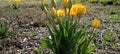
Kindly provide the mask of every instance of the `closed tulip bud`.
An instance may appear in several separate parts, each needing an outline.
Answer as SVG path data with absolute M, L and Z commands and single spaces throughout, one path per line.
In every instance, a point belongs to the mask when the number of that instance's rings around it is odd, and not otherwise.
M 53 6 L 51 9 L 51 17 L 54 18 L 56 17 L 56 10 Z
M 56 5 L 56 0 L 51 0 L 51 6 L 56 8 L 57 4 Z
M 72 1 L 70 0 L 68 0 L 68 8 L 70 9 L 72 6 Z

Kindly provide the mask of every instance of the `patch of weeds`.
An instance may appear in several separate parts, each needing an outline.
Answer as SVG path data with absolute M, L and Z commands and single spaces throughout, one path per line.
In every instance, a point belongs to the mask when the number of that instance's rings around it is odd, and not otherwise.
M 120 0 L 81 0 L 84 2 L 96 3 L 100 3 L 104 5 L 120 5 Z
M 83 20 L 85 19 L 81 20 L 80 19 L 79 26 L 83 28 L 86 27 L 90 27 L 90 20 Z
M 104 11 L 105 14 L 115 15 L 116 14 L 120 14 L 120 10 L 117 10 L 114 9 L 110 10 Z
M 91 3 L 98 3 L 100 1 L 96 0 L 87 0 Z
M 19 9 L 20 5 L 19 7 L 19 4 L 15 3 L 11 5 L 13 9 L 16 9 L 14 10 Z
M 106 20 L 114 22 L 120 22 L 120 19 L 119 15 L 110 15 L 112 16 L 108 16 L 106 19 Z
M 105 23 L 101 23 L 101 26 L 99 26 L 103 29 L 105 29 L 109 27 L 110 25 Z
M 31 31 L 30 34 L 31 38 L 32 37 L 36 36 L 35 32 Z
M 107 29 L 105 35 L 103 37 L 102 41 L 103 45 L 111 46 L 110 47 L 111 49 L 115 49 L 116 48 L 116 44 L 115 43 L 119 41 L 118 37 L 116 35 L 114 30 L 112 29 Z
M 120 20 L 119 13 L 120 15 L 120 10 L 111 9 L 109 10 L 104 11 L 105 15 L 109 15 L 106 17 L 106 20 L 114 22 L 120 22 Z
M 46 43 L 44 43 L 41 41 L 39 41 L 43 43 L 39 45 L 41 46 L 39 46 L 34 48 L 35 54 L 47 54 L 46 49 Z M 49 50 L 51 49 L 47 50 L 47 51 L 51 51 Z
M 120 0 L 101 0 L 101 2 L 100 0 L 101 4 L 106 5 L 120 5 Z
M 40 7 L 43 11 L 44 9 L 44 7 L 48 7 L 48 4 L 46 3 L 40 3 L 39 5 L 39 9 Z
M 5 18 L 1 18 L 0 21 L 0 36 L 2 37 L 7 33 L 8 29 L 8 24 Z
M 108 42 L 112 42 L 114 40 L 115 36 L 114 35 L 114 31 L 112 30 L 107 30 L 104 37 L 103 38 L 104 41 Z
M 115 26 L 113 30 L 118 34 L 120 34 L 120 26 L 116 26 L 116 28 Z

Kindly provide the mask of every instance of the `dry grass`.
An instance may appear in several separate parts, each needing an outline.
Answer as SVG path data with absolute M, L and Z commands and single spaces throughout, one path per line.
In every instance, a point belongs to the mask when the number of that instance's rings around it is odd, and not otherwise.
M 24 21 L 22 22 L 26 21 L 28 23 L 32 23 L 30 22 L 36 23 L 40 25 L 42 24 L 45 25 L 47 21 L 46 20 L 45 14 L 44 14 L 42 10 L 41 12 L 41 8 L 40 10 L 39 5 L 40 1 L 35 0 L 37 1 L 28 0 L 24 2 L 25 1 L 23 1 L 18 4 L 20 4 L 20 8 L 16 10 L 12 9 L 10 5 L 12 4 L 8 2 L 3 1 L 1 2 L 0 3 L 0 13 L 1 11 L 0 16 L 1 17 L 13 20 L 18 21 Z M 43 21 L 45 22 L 42 22 Z

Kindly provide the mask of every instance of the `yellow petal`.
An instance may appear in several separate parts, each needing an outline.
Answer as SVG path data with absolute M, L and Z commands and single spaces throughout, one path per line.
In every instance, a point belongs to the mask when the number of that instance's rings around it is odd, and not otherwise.
M 57 10 L 57 15 L 60 16 L 65 16 L 65 11 L 63 10 Z
M 92 22 L 92 26 L 95 28 L 98 28 L 100 25 L 100 21 L 98 19 L 94 19 Z

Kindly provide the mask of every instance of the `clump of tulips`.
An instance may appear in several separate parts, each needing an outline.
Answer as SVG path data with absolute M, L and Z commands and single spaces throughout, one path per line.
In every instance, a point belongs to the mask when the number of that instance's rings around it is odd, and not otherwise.
M 57 7 L 56 3 L 57 4 L 55 0 L 51 0 L 51 6 L 52 4 L 50 11 L 50 12 L 47 10 L 49 9 L 44 8 L 44 10 L 46 14 L 46 15 L 50 16 L 48 18 L 50 22 L 50 25 L 48 25 L 48 29 L 50 36 L 48 37 L 45 36 L 45 39 L 41 40 L 40 39 L 41 46 L 38 46 L 40 47 L 35 49 L 38 51 L 42 49 L 40 48 L 47 48 L 51 49 L 52 53 L 55 54 L 89 54 L 95 50 L 95 49 L 99 47 L 97 46 L 91 46 L 94 39 L 94 35 L 95 29 L 99 27 L 100 23 L 101 22 L 97 19 L 95 19 L 92 21 L 92 25 L 94 29 L 91 35 L 90 33 L 90 36 L 86 36 L 86 31 L 87 33 L 88 28 L 80 29 L 77 28 L 78 21 L 77 19 L 71 20 L 69 20 L 75 16 L 77 16 L 82 15 L 86 13 L 86 6 L 80 3 L 74 4 L 72 4 L 72 0 L 63 0 L 63 9 L 60 9 L 56 10 L 56 5 Z M 56 21 L 55 23 L 54 19 L 57 19 L 58 23 L 58 26 L 56 26 Z M 47 13 L 51 13 L 49 14 Z M 41 52 L 42 54 L 42 51 Z
M 8 1 L 12 3 L 12 8 L 15 9 L 19 9 L 19 7 L 20 7 L 18 3 L 22 1 L 20 0 L 10 0 Z

